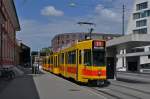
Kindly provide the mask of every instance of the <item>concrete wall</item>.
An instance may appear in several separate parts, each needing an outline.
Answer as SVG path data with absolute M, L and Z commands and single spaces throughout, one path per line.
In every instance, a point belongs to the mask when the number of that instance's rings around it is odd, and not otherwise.
M 150 58 L 149 60 L 148 56 L 140 56 L 140 64 L 143 64 L 150 63 Z

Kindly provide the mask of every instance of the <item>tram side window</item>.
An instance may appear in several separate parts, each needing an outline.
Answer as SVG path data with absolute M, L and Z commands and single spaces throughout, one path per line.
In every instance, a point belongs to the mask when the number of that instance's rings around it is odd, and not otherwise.
M 58 55 L 57 62 L 57 66 L 61 65 L 60 64 L 60 60 L 59 62 L 60 56 L 61 55 Z
M 62 53 L 61 56 L 61 63 L 64 64 L 64 53 Z
M 71 54 L 72 60 L 72 64 L 76 64 L 76 51 L 73 51 Z
M 72 61 L 71 56 L 71 52 L 69 52 L 68 55 L 68 64 L 71 64 L 71 59 Z
M 44 65 L 44 58 L 42 62 Z
M 59 61 L 59 65 L 62 64 L 61 59 L 62 58 L 60 53 L 58 60 Z
M 45 60 L 45 65 L 46 63 L 46 58 Z
M 68 63 L 71 64 L 76 64 L 76 51 L 71 51 L 73 52 L 69 52 L 68 55 Z
M 50 58 L 49 57 L 48 64 L 51 64 Z
M 57 67 L 57 60 L 55 59 L 57 59 L 55 55 L 54 58 L 54 67 Z
M 79 64 L 82 64 L 82 60 L 81 49 L 79 52 Z
M 53 64 L 53 57 L 51 57 L 51 64 Z
M 55 59 L 56 63 L 56 67 L 58 67 L 58 56 L 56 56 L 56 61 Z
M 91 50 L 90 49 L 86 49 L 85 51 L 84 49 L 84 64 L 87 66 L 91 66 L 92 65 L 91 58 Z
M 65 64 L 68 64 L 68 53 L 65 53 Z

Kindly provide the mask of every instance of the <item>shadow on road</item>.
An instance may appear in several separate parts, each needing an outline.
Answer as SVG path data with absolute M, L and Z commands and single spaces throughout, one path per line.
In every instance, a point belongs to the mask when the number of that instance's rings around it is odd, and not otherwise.
M 135 85 L 135 83 L 140 84 L 150 84 L 150 82 L 145 81 L 141 81 L 134 79 L 130 80 L 132 79 L 119 78 L 116 79 L 119 81 L 130 83 L 134 83 Z

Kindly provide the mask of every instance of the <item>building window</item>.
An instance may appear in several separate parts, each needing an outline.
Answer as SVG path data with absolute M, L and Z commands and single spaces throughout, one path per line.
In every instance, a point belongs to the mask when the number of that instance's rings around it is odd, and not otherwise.
M 146 17 L 149 17 L 150 15 L 150 10 L 147 10 L 142 12 L 136 13 L 133 14 L 133 19 L 138 19 Z
M 146 19 L 144 20 L 136 21 L 136 27 L 148 26 L 147 25 L 147 20 Z
M 144 2 L 144 3 L 137 4 L 136 6 L 136 10 L 140 10 L 148 8 L 148 2 Z
M 140 17 L 140 13 L 134 13 L 133 15 L 133 19 L 139 19 Z
M 147 16 L 150 16 L 150 10 L 147 10 Z
M 145 11 L 143 12 L 141 12 L 141 16 L 139 17 L 143 18 L 148 16 L 146 14 L 148 13 Z
M 144 52 L 144 48 L 134 48 L 128 51 L 130 52 L 127 53 L 133 53 L 140 52 Z
M 150 55 L 148 55 L 148 59 L 150 59 Z
M 147 28 L 145 28 L 141 29 L 133 30 L 133 33 L 136 34 L 147 34 Z

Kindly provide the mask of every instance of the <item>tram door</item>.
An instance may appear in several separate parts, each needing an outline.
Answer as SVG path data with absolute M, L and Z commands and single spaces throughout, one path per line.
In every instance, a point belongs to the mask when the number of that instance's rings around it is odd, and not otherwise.
M 53 63 L 55 69 L 55 62 L 56 64 L 55 60 L 56 62 L 55 57 L 54 55 L 53 59 L 54 57 L 54 62 Z
M 56 67 L 58 67 L 58 57 L 56 55 L 55 59 L 56 57 Z
M 78 73 L 79 61 L 79 53 L 77 49 L 76 51 L 76 69 L 77 67 L 76 72 L 76 80 L 78 80 Z
M 115 59 L 112 57 L 107 57 L 107 65 L 106 63 L 107 71 L 107 79 L 114 79 L 115 69 Z
M 57 56 L 54 56 L 54 67 L 56 68 L 58 64 L 57 60 Z

